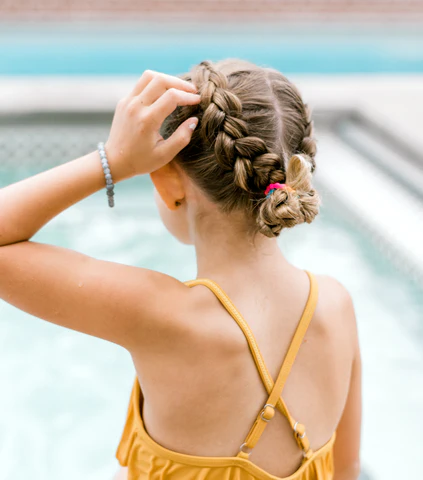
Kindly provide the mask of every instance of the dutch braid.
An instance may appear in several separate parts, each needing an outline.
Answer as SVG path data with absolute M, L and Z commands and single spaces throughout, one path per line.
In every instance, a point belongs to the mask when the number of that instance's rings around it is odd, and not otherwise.
M 200 129 L 203 140 L 214 149 L 215 158 L 222 168 L 234 172 L 234 183 L 247 192 L 253 193 L 265 188 L 268 183 L 282 181 L 284 177 L 283 163 L 277 154 L 269 152 L 265 142 L 259 137 L 250 135 L 247 122 L 242 118 L 242 103 L 238 97 L 228 89 L 228 80 L 224 74 L 214 69 L 209 61 L 200 62 L 193 78 L 195 84 L 200 85 L 199 92 L 202 98 L 200 105 L 204 112 L 202 118 Z

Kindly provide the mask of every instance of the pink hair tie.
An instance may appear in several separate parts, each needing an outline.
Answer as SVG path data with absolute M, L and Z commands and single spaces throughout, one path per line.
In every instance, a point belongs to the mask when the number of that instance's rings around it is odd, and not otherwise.
M 275 183 L 273 184 L 269 184 L 266 189 L 264 193 L 267 197 L 268 196 L 275 190 L 278 189 L 285 189 L 290 192 L 295 192 L 295 190 L 293 188 L 286 184 Z

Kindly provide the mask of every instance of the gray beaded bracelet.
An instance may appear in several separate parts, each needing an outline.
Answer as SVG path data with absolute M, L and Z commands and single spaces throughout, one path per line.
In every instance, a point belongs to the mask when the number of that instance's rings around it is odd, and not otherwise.
M 105 176 L 108 201 L 109 207 L 114 207 L 114 186 L 111 173 L 108 162 L 106 154 L 104 147 L 104 143 L 100 142 L 98 145 L 98 149 L 100 156 L 101 162 Z

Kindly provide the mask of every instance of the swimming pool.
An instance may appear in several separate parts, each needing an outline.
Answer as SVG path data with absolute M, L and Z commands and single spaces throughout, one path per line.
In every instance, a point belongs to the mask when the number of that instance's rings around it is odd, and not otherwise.
M 91 23 L 66 24 L 46 23 L 0 24 L 0 75 L 111 75 L 138 74 L 147 68 L 176 74 L 205 59 L 215 60 L 227 57 L 239 57 L 264 65 L 272 66 L 286 73 L 423 73 L 423 31 L 419 25 L 358 25 L 349 24 L 343 25 L 324 24 L 320 26 L 307 24 L 224 25 L 190 24 L 184 25 L 165 23 Z
M 41 321 L 21 312 L 4 302 L 0 302 L 0 349 L 3 355 L 0 370 L 0 463 L 3 480 L 75 480 L 102 480 L 111 478 L 117 466 L 114 453 L 122 429 L 134 373 L 130 357 L 125 350 L 113 344 Z M 293 263 L 314 272 L 333 275 L 346 285 L 353 297 L 358 320 L 363 360 L 363 385 L 364 403 L 362 455 L 364 468 L 372 479 L 388 480 L 402 478 L 415 478 L 417 465 L 402 459 L 416 458 L 422 446 L 419 431 L 423 426 L 422 393 L 414 388 L 423 382 L 423 326 L 419 314 L 422 310 L 422 291 L 387 262 L 383 254 L 349 223 L 331 196 L 323 191 L 324 205 L 321 214 L 311 226 L 302 225 L 280 236 L 281 249 Z M 116 185 L 116 209 L 108 209 L 103 192 L 99 192 L 67 210 L 38 233 L 34 240 L 68 247 L 95 257 L 155 269 L 184 280 L 195 277 L 195 256 L 192 248 L 179 243 L 165 231 L 155 207 L 150 179 L 144 176 Z M 16 179 L 17 174 L 2 170 L 0 187 Z

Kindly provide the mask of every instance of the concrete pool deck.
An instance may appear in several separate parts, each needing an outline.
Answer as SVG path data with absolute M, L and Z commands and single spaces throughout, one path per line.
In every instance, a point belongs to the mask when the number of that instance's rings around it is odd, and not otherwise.
M 305 99 L 314 108 L 347 110 L 352 109 L 361 110 L 368 116 L 400 135 L 418 150 L 423 150 L 422 124 L 423 100 L 423 74 L 391 75 L 380 74 L 328 75 L 298 75 L 288 75 L 299 87 Z M 131 90 L 137 77 L 62 77 L 58 76 L 10 77 L 0 77 L 0 113 L 48 111 L 81 111 L 88 110 L 109 111 L 115 107 L 117 101 Z

